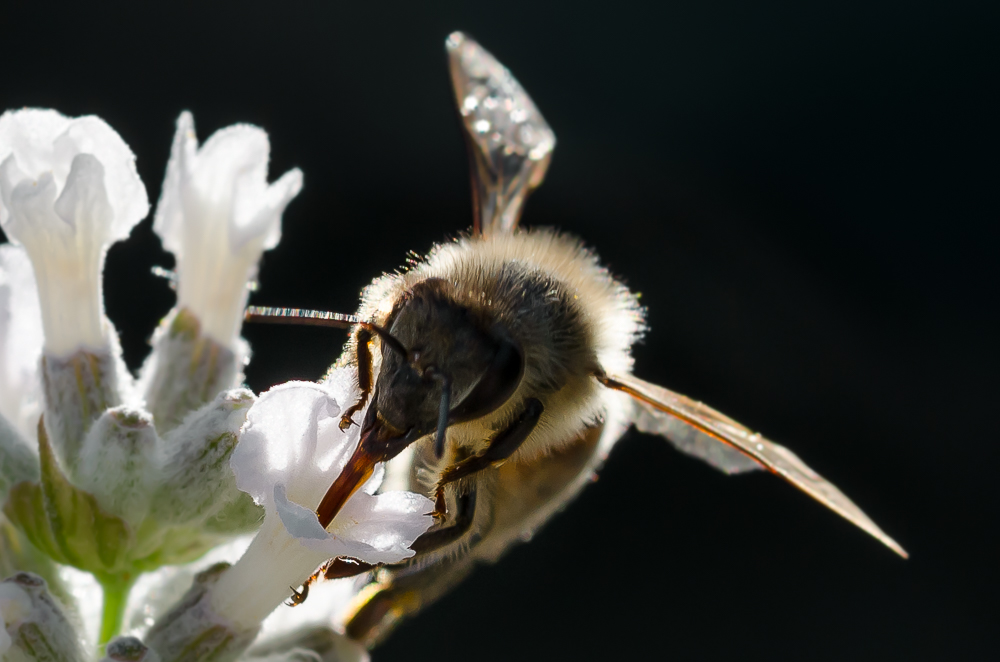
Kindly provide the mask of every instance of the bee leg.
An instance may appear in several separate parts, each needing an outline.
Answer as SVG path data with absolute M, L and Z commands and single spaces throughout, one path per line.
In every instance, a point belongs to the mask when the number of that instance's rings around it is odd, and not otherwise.
M 337 557 L 329 561 L 322 567 L 320 571 L 325 579 L 330 580 L 356 576 L 380 567 L 381 564 L 374 564 L 368 563 L 349 557 Z
M 297 606 L 305 602 L 309 594 L 310 587 L 319 577 L 320 571 L 317 571 L 310 576 L 302 585 L 300 591 L 290 586 L 292 593 L 289 599 L 285 604 L 288 606 L 293 607 Z
M 370 346 L 373 337 L 370 331 L 362 327 L 358 329 L 356 336 L 356 357 L 358 368 L 358 381 L 361 394 L 358 402 L 346 409 L 341 418 L 339 426 L 342 432 L 352 425 L 352 416 L 363 408 L 369 399 L 374 379 L 373 370 L 373 359 Z
M 303 583 L 300 589 L 291 588 L 292 594 L 285 604 L 292 607 L 297 606 L 305 602 L 308 597 L 310 586 L 318 580 L 320 576 L 328 580 L 350 577 L 365 573 L 380 566 L 382 564 L 369 564 L 350 557 L 337 557 L 325 563 Z
M 416 539 L 410 547 L 417 555 L 438 549 L 456 541 L 469 531 L 474 520 L 476 504 L 476 492 L 473 490 L 461 495 L 457 498 L 454 521 L 449 524 L 424 533 Z
M 304 603 L 308 596 L 309 590 L 309 585 L 308 584 L 303 584 L 301 590 L 296 589 L 293 587 L 289 587 L 293 593 L 288 600 L 288 601 L 283 604 L 290 607 L 294 607 Z
M 518 418 L 506 428 L 495 435 L 487 448 L 483 453 L 465 459 L 445 469 L 438 482 L 437 487 L 439 501 L 444 486 L 490 467 L 497 463 L 509 458 L 529 436 L 538 422 L 544 410 L 542 403 L 537 398 L 527 398 L 524 409 Z

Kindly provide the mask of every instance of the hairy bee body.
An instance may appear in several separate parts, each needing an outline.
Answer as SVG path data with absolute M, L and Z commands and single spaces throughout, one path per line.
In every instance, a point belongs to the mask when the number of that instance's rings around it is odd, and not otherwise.
M 505 462 L 462 479 L 445 490 L 447 510 L 453 513 L 457 497 L 474 490 L 478 497 L 472 524 L 461 538 L 442 548 L 417 556 L 408 566 L 389 571 L 397 581 L 403 576 L 426 573 L 411 604 L 424 604 L 462 577 L 475 560 L 495 561 L 512 542 L 527 537 L 586 484 L 612 444 L 628 424 L 623 415 L 607 419 L 621 395 L 602 386 L 593 376 L 606 370 L 625 375 L 632 370 L 630 348 L 643 331 L 642 311 L 635 296 L 603 268 L 595 255 L 573 238 L 545 228 L 499 235 L 465 237 L 435 247 L 426 258 L 404 272 L 382 276 L 364 290 L 358 316 L 389 329 L 413 350 L 427 352 L 444 345 L 454 357 L 476 350 L 456 342 L 449 327 L 427 328 L 441 312 L 431 306 L 398 325 L 401 302 L 409 301 L 422 284 L 439 283 L 449 304 L 468 312 L 482 328 L 500 328 L 523 352 L 524 372 L 516 391 L 503 405 L 483 417 L 449 426 L 444 454 L 439 460 L 433 451 L 433 435 L 425 436 L 388 463 L 384 489 L 405 489 L 434 497 L 438 478 L 446 467 L 485 450 L 491 438 L 515 419 L 528 398 L 538 398 L 545 409 L 531 434 Z M 357 355 L 355 339 L 350 340 L 339 365 L 352 363 Z M 384 353 L 374 352 L 373 373 L 379 375 Z
M 530 439 L 522 444 L 511 461 L 527 462 L 562 446 L 603 415 L 602 387 L 592 377 L 599 369 L 615 374 L 632 372 L 631 346 L 643 330 L 642 313 L 635 296 L 600 265 L 597 257 L 574 238 L 545 228 L 488 237 L 466 237 L 435 247 L 425 259 L 403 273 L 384 275 L 364 290 L 358 316 L 391 328 L 394 307 L 419 283 L 437 278 L 451 286 L 447 295 L 458 305 L 484 317 L 481 323 L 501 326 L 524 351 L 525 372 L 518 389 L 503 407 L 477 420 L 448 428 L 448 454 L 441 461 L 447 463 L 459 448 L 477 452 L 483 449 L 485 432 L 498 430 L 511 421 L 526 397 L 540 397 L 546 410 Z M 416 348 L 443 341 L 442 337 L 427 337 L 421 328 L 411 330 Z M 353 339 L 344 354 L 346 361 L 354 358 Z M 375 355 L 374 371 L 377 375 L 381 356 Z

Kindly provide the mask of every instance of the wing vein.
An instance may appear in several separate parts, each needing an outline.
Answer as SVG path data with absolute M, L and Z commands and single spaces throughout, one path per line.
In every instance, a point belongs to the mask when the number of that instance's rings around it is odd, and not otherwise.
M 835 486 L 812 470 L 792 451 L 768 439 L 704 404 L 632 376 L 616 376 L 596 375 L 597 379 L 607 387 L 628 394 L 649 411 L 672 416 L 702 433 L 743 453 L 771 472 L 779 476 L 872 536 L 904 558 L 908 558 L 907 552 L 870 519 L 861 509 Z

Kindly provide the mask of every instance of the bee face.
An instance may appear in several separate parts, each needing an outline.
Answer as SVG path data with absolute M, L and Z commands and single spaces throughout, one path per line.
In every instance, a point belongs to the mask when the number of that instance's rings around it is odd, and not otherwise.
M 384 346 L 378 380 L 379 387 L 376 402 L 379 415 L 391 427 L 408 433 L 411 438 L 422 436 L 435 430 L 439 423 L 443 390 L 447 389 L 446 402 L 459 402 L 455 409 L 449 408 L 448 423 L 458 422 L 487 413 L 501 406 L 516 389 L 523 371 L 523 359 L 484 311 L 463 305 L 454 295 L 453 286 L 445 280 L 433 278 L 417 283 L 398 304 L 389 329 L 393 336 L 410 351 L 410 359 Z

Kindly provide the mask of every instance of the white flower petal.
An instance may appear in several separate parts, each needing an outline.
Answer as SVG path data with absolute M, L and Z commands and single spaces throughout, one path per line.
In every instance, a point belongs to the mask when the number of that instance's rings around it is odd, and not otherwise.
M 52 171 L 60 183 L 64 181 L 69 172 L 69 162 L 62 163 L 55 158 L 55 138 L 65 132 L 72 120 L 52 109 L 31 109 L 20 111 L 9 111 L 0 116 L 0 152 L 5 156 L 12 153 L 27 176 L 35 176 L 46 171 Z M 7 212 L 0 207 L 0 222 L 5 222 Z
M 52 208 L 63 221 L 76 228 L 81 223 L 98 219 L 113 218 L 114 214 L 110 204 L 105 186 L 105 171 L 99 160 L 91 154 L 77 154 L 72 160 L 70 172 L 62 192 Z
M 345 505 L 334 519 L 329 528 L 336 535 L 341 535 L 346 542 L 363 544 L 373 549 L 380 562 L 393 563 L 413 555 L 410 545 L 433 524 L 433 503 L 423 496 L 408 492 L 393 492 L 372 496 L 359 491 Z
M 273 502 L 273 486 L 280 483 L 287 487 L 289 499 L 307 507 L 315 508 L 332 482 L 329 471 L 337 464 L 336 473 L 342 467 L 353 447 L 348 448 L 346 437 L 335 424 L 339 421 L 340 407 L 327 390 L 317 384 L 305 382 L 288 382 L 263 393 L 249 410 L 240 441 L 231 459 L 238 489 L 249 494 L 260 504 L 266 507 Z M 355 432 L 354 446 L 358 442 Z M 319 465 L 321 459 L 326 466 Z
M 302 174 L 297 169 L 290 171 L 273 184 L 267 184 L 269 144 L 266 132 L 250 125 L 236 125 L 215 132 L 199 150 L 191 114 L 186 112 L 179 117 L 161 199 L 155 216 L 154 229 L 160 236 L 165 248 L 177 258 L 178 288 L 178 306 L 189 310 L 201 321 L 203 333 L 229 347 L 237 338 L 248 294 L 247 285 L 255 276 L 261 253 L 278 244 L 282 214 L 289 201 L 301 190 Z
M 25 439 L 35 440 L 38 420 L 41 410 L 41 384 L 39 376 L 39 364 L 42 352 L 42 319 L 36 283 L 30 261 L 23 247 L 5 244 L 0 246 L 0 415 L 16 427 Z
M 330 540 L 330 535 L 320 524 L 315 511 L 292 502 L 288 501 L 284 486 L 279 484 L 274 487 L 274 501 L 277 513 L 288 533 L 295 538 L 305 540 Z
M 339 427 L 340 404 L 332 395 L 336 392 L 343 401 L 353 401 L 358 397 L 352 370 L 333 371 L 324 385 L 305 382 L 291 382 L 277 386 L 261 395 L 248 412 L 240 441 L 231 460 L 238 488 L 250 494 L 269 511 L 277 511 L 289 532 L 296 537 L 313 540 L 310 547 L 327 549 L 332 557 L 342 552 L 337 545 L 360 543 L 376 551 L 397 554 L 396 560 L 410 555 L 407 548 L 414 538 L 428 528 L 432 522 L 426 515 L 432 511 L 432 503 L 423 496 L 402 492 L 373 496 L 384 476 L 384 466 L 378 464 L 372 475 L 345 505 L 328 527 L 335 536 L 320 536 L 315 529 L 319 524 L 314 511 L 347 462 L 359 442 L 359 427 L 351 426 L 345 434 Z M 382 536 L 379 522 L 391 523 L 394 530 L 390 537 Z M 376 522 L 369 528 L 368 520 Z
M 301 190 L 303 179 L 302 171 L 296 168 L 287 172 L 270 186 L 262 187 L 260 182 L 247 176 L 238 180 L 237 194 L 234 201 L 234 232 L 230 238 L 234 252 L 239 250 L 259 237 L 263 238 L 262 248 L 266 250 L 273 248 L 279 243 L 281 234 L 280 220 L 286 206 Z
M 328 558 L 327 554 L 310 549 L 288 533 L 277 517 L 269 515 L 246 551 L 237 563 L 223 573 L 209 591 L 209 601 L 215 614 L 243 629 L 254 628 L 291 594 L 290 586 L 298 586 Z
M 69 176 L 73 159 L 79 154 L 91 154 L 102 164 L 105 172 L 104 181 L 113 215 L 109 228 L 108 240 L 112 241 L 125 238 L 134 226 L 148 213 L 149 205 L 145 189 L 136 171 L 134 155 L 119 135 L 101 119 L 93 116 L 70 118 L 50 109 L 26 109 L 6 112 L 0 118 L 0 161 L 13 156 L 24 177 L 37 179 L 47 172 L 51 173 L 58 189 L 62 190 Z M 10 212 L 0 207 L 0 224 L 6 225 Z
M 266 132 L 259 128 L 249 125 L 238 124 L 218 130 L 203 145 L 192 162 L 189 183 L 200 198 L 201 202 L 224 206 L 236 216 L 236 210 L 245 207 L 234 199 L 237 186 L 260 182 L 260 188 L 265 188 L 269 155 L 269 140 Z
M 325 530 L 319 523 L 315 510 L 327 490 L 335 482 L 359 442 L 358 426 L 351 426 L 346 434 L 338 428 L 342 402 L 353 402 L 358 396 L 354 372 L 345 369 L 330 372 L 324 385 L 296 382 L 278 386 L 261 395 L 249 411 L 240 442 L 231 460 L 240 487 L 265 506 L 265 521 L 243 559 L 223 574 L 211 590 L 211 603 L 217 615 L 245 627 L 253 627 L 288 595 L 287 586 L 301 584 L 325 560 L 346 555 L 370 563 L 395 563 L 414 554 L 409 545 L 432 525 L 433 502 L 423 496 L 402 492 L 374 495 L 385 471 L 379 465 L 369 480 L 350 497 Z
M 14 188 L 21 182 L 28 179 L 18 165 L 16 157 L 11 153 L 0 164 L 0 200 L 6 201 L 12 198 Z M 6 220 L 9 216 L 10 212 L 4 205 L 0 204 L 0 219 L 4 219 L 0 225 L 6 225 Z
M 183 245 L 183 222 L 184 214 L 182 192 L 184 185 L 184 178 L 197 152 L 197 142 L 194 127 L 193 117 L 190 112 L 185 111 L 179 116 L 160 199 L 157 205 L 154 220 L 154 230 L 160 237 L 164 249 L 176 255 L 181 253 Z
M 145 189 L 135 170 L 134 156 L 118 134 L 97 117 L 70 119 L 50 110 L 29 109 L 4 113 L 0 118 L 0 223 L 11 240 L 24 246 L 33 264 L 41 304 L 46 352 L 62 358 L 82 347 L 103 351 L 109 341 L 103 310 L 101 276 L 106 251 L 111 242 L 124 238 L 149 210 Z
M 65 132 L 56 139 L 55 148 L 57 156 L 73 158 L 78 154 L 91 154 L 103 167 L 107 197 L 113 211 L 113 219 L 110 229 L 109 237 L 113 242 L 126 238 L 137 223 L 147 216 L 150 207 L 145 187 L 138 175 L 135 165 L 135 156 L 119 134 L 98 117 L 86 116 L 71 121 Z
M 54 207 L 58 192 L 52 172 L 45 172 L 37 180 L 25 179 L 9 185 L 10 194 L 2 200 L 10 211 L 11 217 L 4 229 L 11 238 L 29 247 L 40 247 L 49 239 L 44 233 L 49 233 L 63 237 L 71 237 L 74 229 L 55 213 Z M 15 164 L 11 155 L 4 162 L 4 175 L 12 171 Z M 10 181 L 6 176 L 5 180 Z

